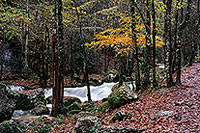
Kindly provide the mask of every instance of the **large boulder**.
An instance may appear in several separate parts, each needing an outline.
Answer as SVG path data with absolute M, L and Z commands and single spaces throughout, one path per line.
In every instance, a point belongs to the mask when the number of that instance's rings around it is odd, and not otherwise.
M 1 122 L 5 120 L 9 120 L 11 118 L 14 111 L 18 102 L 18 100 L 20 96 L 17 92 L 13 91 L 4 85 L 0 84 L 0 122 Z
M 37 88 L 39 89 L 30 90 L 21 92 L 20 95 L 20 97 L 18 103 L 16 107 L 17 110 L 30 110 L 41 104 L 46 105 L 45 95 L 44 94 L 44 90 L 41 88 Z
M 77 133 L 85 133 L 92 132 L 93 129 L 94 131 L 94 129 L 97 125 L 99 121 L 99 119 L 95 116 L 88 116 L 86 117 L 82 117 L 77 120 L 76 124 L 75 129 Z
M 139 129 L 131 127 L 125 127 L 123 128 L 111 126 L 103 126 L 99 125 L 99 119 L 95 116 L 84 116 L 86 117 L 82 117 L 78 118 L 77 122 L 76 123 L 75 129 L 76 133 L 87 133 L 91 132 L 100 133 L 136 133 L 141 132 L 145 129 Z
M 49 107 L 47 107 L 44 105 L 38 105 L 38 106 L 31 110 L 30 113 L 33 115 L 46 115 L 44 114 L 48 115 L 50 112 L 48 108 Z
M 66 107 L 74 103 L 74 102 L 81 103 L 81 100 L 79 98 L 75 97 L 67 96 L 69 97 L 64 97 L 63 102 L 64 106 Z
M 138 100 L 139 98 L 138 94 L 136 93 L 132 90 L 131 89 L 127 84 L 123 84 L 123 85 L 119 87 L 119 85 L 117 84 L 115 85 L 114 85 L 112 89 L 112 93 L 109 95 L 108 100 L 109 103 L 112 108 L 116 108 L 131 102 L 135 100 Z

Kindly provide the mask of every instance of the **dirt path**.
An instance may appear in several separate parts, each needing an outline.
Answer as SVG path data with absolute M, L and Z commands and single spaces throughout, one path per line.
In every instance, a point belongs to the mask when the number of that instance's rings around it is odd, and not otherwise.
M 163 131 L 170 132 L 200 132 L 200 64 L 194 64 L 193 66 L 185 68 L 182 73 L 182 87 L 176 86 L 168 89 L 166 88 L 162 88 L 158 90 L 155 90 L 150 93 L 141 95 L 141 100 L 138 102 L 134 102 L 121 107 L 120 109 L 117 109 L 112 112 L 111 116 L 116 112 L 120 110 L 126 110 L 133 114 L 131 118 L 124 121 L 113 123 L 102 123 L 102 125 L 109 125 L 125 127 L 145 128 L 146 130 L 143 132 L 159 132 Z M 109 115 L 103 119 L 107 120 L 111 117 Z

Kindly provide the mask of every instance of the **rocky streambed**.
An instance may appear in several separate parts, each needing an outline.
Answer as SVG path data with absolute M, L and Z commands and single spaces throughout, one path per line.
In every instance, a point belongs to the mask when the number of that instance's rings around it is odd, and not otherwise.
M 51 88 L 47 89 L 40 88 L 32 90 L 27 90 L 22 86 L 15 86 L 11 85 L 7 86 L 7 85 L 0 84 L 0 122 L 3 122 L 7 124 L 5 125 L 13 125 L 13 124 L 20 128 L 21 125 L 29 127 L 28 126 L 32 120 L 33 121 L 39 118 L 39 117 L 44 116 L 48 118 L 48 119 L 52 119 L 49 115 L 51 110 L 52 102 L 52 90 Z M 87 88 L 85 87 L 78 87 L 76 88 L 65 88 L 64 91 L 64 108 L 63 114 L 67 115 L 81 112 L 82 110 L 88 111 L 88 109 L 93 108 L 94 105 L 86 103 L 80 105 L 80 103 L 86 102 L 87 98 Z M 92 100 L 97 101 L 97 100 L 101 100 L 110 96 L 111 102 L 112 102 L 112 94 L 113 90 L 111 89 L 115 83 L 105 83 L 100 86 L 91 86 L 91 90 Z M 118 106 L 118 103 L 111 103 L 110 102 L 110 106 L 113 107 Z M 132 86 L 130 81 L 126 83 L 130 86 Z M 130 87 L 126 88 L 125 86 L 125 88 L 129 90 Z M 130 98 L 130 95 L 127 95 L 128 98 Z M 119 103 L 123 103 L 124 102 L 119 102 Z M 131 99 L 132 100 L 135 98 Z M 9 121 L 4 121 L 7 120 Z

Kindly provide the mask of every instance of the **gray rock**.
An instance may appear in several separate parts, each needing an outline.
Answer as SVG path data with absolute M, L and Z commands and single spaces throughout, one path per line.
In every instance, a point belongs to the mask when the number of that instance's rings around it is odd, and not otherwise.
M 15 110 L 12 116 L 13 117 L 23 116 L 31 113 L 30 112 L 30 111 L 16 110 Z
M 167 118 L 175 114 L 174 113 L 173 111 L 159 111 L 155 114 L 154 119 L 158 119 L 160 117 Z
M 47 107 L 44 105 L 38 105 L 38 106 L 31 110 L 30 113 L 33 115 L 46 115 L 44 114 L 48 115 L 50 112 L 48 108 L 49 107 Z
M 0 122 L 4 121 L 5 120 L 9 120 L 11 118 L 14 111 L 16 107 L 18 100 L 20 96 L 17 92 L 13 91 L 4 85 L 0 84 Z
M 121 86 L 119 88 L 117 83 L 116 85 L 114 85 L 112 89 L 112 93 L 108 96 L 108 101 L 110 105 L 112 108 L 116 108 L 131 102 L 134 101 L 138 100 L 139 98 L 138 94 L 136 93 L 132 90 L 131 89 L 127 84 L 124 84 Z
M 41 104 L 45 104 L 46 105 L 45 95 L 44 94 L 44 90 L 41 88 L 36 89 L 32 90 L 24 91 L 23 95 L 21 92 L 20 94 L 20 98 L 16 108 L 18 110 L 30 110 Z
M 139 129 L 131 127 L 125 127 L 123 128 L 111 126 L 102 126 L 97 123 L 99 123 L 99 119 L 95 116 L 86 116 L 88 117 L 84 117 L 78 118 L 77 122 L 75 127 L 76 133 L 86 133 L 90 132 L 99 133 L 135 133 L 143 131 L 146 128 L 142 129 Z
M 90 116 L 86 117 L 82 117 L 77 120 L 76 124 L 75 129 L 77 133 L 87 133 L 92 130 L 93 130 L 94 127 L 96 127 L 99 121 L 99 119 L 95 116 Z
M 131 113 L 127 111 L 121 110 L 123 111 L 120 111 L 116 113 L 111 117 L 109 121 L 111 122 L 115 122 L 116 120 L 121 121 L 126 119 L 130 117 L 131 115 Z
M 100 127 L 96 128 L 95 133 L 136 133 L 144 131 L 142 130 L 144 129 L 139 129 L 131 127 L 125 127 L 123 128 L 110 126 L 106 126 L 102 127 L 104 126 L 98 126 Z

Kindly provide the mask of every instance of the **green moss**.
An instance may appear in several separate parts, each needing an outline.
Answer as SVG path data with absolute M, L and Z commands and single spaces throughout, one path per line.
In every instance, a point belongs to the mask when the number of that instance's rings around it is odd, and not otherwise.
M 0 133 L 20 133 L 21 132 L 16 123 L 11 121 L 6 121 L 0 124 Z
M 112 122 L 114 122 L 118 120 L 119 121 L 123 121 L 121 120 L 126 119 L 130 117 L 132 115 L 127 111 L 121 110 L 123 111 L 120 111 L 116 113 L 111 117 L 109 121 Z
M 30 100 L 29 100 L 27 95 L 25 94 L 20 93 L 20 97 L 16 106 L 16 110 L 25 110 L 29 109 L 25 107 L 28 105 L 30 105 Z

